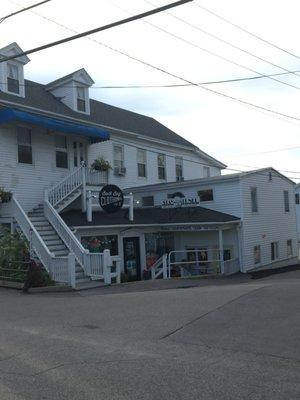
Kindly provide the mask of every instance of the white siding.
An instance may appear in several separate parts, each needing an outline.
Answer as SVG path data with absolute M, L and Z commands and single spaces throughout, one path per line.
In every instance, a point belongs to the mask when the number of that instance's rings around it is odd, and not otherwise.
M 205 189 L 212 189 L 214 194 L 214 201 L 202 202 L 200 206 L 239 217 L 242 217 L 242 210 L 239 186 L 239 180 L 235 181 L 230 181 L 208 184 L 197 185 L 191 182 L 191 186 L 185 186 L 181 188 L 179 183 L 176 188 L 165 190 L 167 189 L 162 189 L 159 191 L 145 191 L 134 194 L 135 200 L 139 200 L 141 205 L 141 198 L 145 196 L 149 196 L 153 195 L 155 204 L 157 206 L 161 205 L 162 201 L 167 198 L 168 193 L 182 192 L 187 197 L 196 197 L 198 190 Z
M 273 179 L 270 182 L 267 171 L 246 176 L 242 178 L 241 183 L 243 202 L 243 228 L 242 232 L 243 238 L 243 246 L 244 270 L 250 269 L 254 267 L 254 262 L 253 249 L 255 245 L 261 245 L 261 265 L 266 265 L 271 263 L 271 242 L 279 241 L 279 257 L 281 261 L 287 259 L 287 240 L 291 239 L 293 244 L 293 255 L 297 256 L 298 249 L 294 195 L 294 185 L 290 182 L 274 172 L 272 172 Z M 252 213 L 250 190 L 251 187 L 257 187 L 258 209 L 258 213 Z M 283 190 L 289 190 L 290 211 L 285 213 Z
M 298 240 L 300 243 L 300 204 L 295 204 L 296 212 L 297 226 L 298 236 Z M 297 185 L 295 189 L 295 195 L 296 193 L 300 195 L 300 185 Z M 295 201 L 295 199 L 292 200 Z
M 42 202 L 45 189 L 51 187 L 63 179 L 66 175 L 70 173 L 69 169 L 56 168 L 55 151 L 54 134 L 49 134 L 39 128 L 32 128 L 32 141 L 33 161 L 32 165 L 18 163 L 18 153 L 16 128 L 12 127 L 0 127 L 0 186 L 15 193 L 18 199 L 25 209 L 27 211 Z M 72 143 L 77 137 L 67 136 L 69 151 L 69 163 L 71 159 Z M 3 218 L 3 208 L 1 215 Z M 79 140 L 84 143 L 82 139 Z
M 64 82 L 64 86 L 55 88 L 56 89 L 51 89 L 51 93 L 56 97 L 60 98 L 62 102 L 68 106 L 70 108 L 76 111 L 77 107 L 76 106 L 75 85 L 74 81 L 70 81 L 68 82 Z
M 112 136 L 112 140 L 104 143 L 94 144 L 89 147 L 88 154 L 88 158 L 89 166 L 98 156 L 102 156 L 113 165 L 113 143 L 119 144 L 122 143 L 124 147 L 124 165 L 126 169 L 125 177 L 115 176 L 112 170 L 109 174 L 109 182 L 117 185 L 122 188 L 161 183 L 165 181 L 158 180 L 157 155 L 158 152 L 166 155 L 166 182 L 172 182 L 176 181 L 175 163 L 175 157 L 183 157 L 183 174 L 185 180 L 201 178 L 204 176 L 203 171 L 203 164 L 211 167 L 211 176 L 216 176 L 221 174 L 220 168 L 211 166 L 207 161 L 189 151 L 182 149 L 177 149 L 176 147 L 159 145 L 155 146 L 148 144 L 143 140 L 139 139 L 131 140 L 118 137 L 114 140 L 114 136 Z M 138 177 L 137 164 L 137 147 L 146 150 L 147 164 L 147 174 L 146 178 Z

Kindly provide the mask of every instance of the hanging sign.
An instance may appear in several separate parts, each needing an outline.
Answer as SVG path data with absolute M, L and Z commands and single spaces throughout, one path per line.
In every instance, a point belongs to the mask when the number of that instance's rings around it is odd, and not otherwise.
M 200 206 L 200 198 L 198 197 L 190 197 L 178 198 L 179 197 L 171 199 L 166 199 L 162 201 L 161 206 L 163 208 L 174 208 L 187 207 L 191 207 Z
M 124 198 L 122 190 L 117 186 L 115 185 L 105 185 L 101 190 L 99 194 L 99 203 L 103 210 L 108 213 L 112 213 L 116 212 L 122 208 L 124 202 Z

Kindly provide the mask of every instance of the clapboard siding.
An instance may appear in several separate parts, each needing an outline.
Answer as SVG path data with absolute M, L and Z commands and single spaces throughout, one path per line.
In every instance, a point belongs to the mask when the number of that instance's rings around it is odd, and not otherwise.
M 294 184 L 272 171 L 272 179 L 270 182 L 268 173 L 261 172 L 248 175 L 243 177 L 241 181 L 243 204 L 243 236 L 244 270 L 254 268 L 254 245 L 261 245 L 261 265 L 266 265 L 271 263 L 271 242 L 279 241 L 279 259 L 283 260 L 287 259 L 287 240 L 291 239 L 293 244 L 293 254 L 297 257 L 297 239 L 296 218 L 294 200 Z M 251 197 L 250 193 L 251 187 L 257 187 L 258 205 L 258 213 L 253 213 L 251 209 Z M 289 190 L 290 211 L 285 213 L 283 190 Z
M 150 145 L 141 139 L 131 139 L 114 136 L 110 141 L 103 143 L 91 145 L 88 151 L 88 161 L 90 165 L 97 157 L 102 156 L 113 165 L 113 147 L 114 143 L 118 145 L 123 145 L 124 149 L 124 165 L 126 169 L 126 176 L 115 176 L 112 170 L 109 174 L 109 182 L 117 185 L 122 188 L 161 183 L 164 181 L 158 179 L 157 154 L 159 152 L 166 155 L 166 182 L 172 182 L 176 181 L 175 163 L 175 157 L 183 157 L 183 174 L 185 179 L 195 179 L 204 177 L 203 166 L 210 166 L 211 172 L 211 176 L 216 176 L 221 174 L 221 169 L 212 165 L 207 161 L 189 151 L 182 149 L 178 149 L 170 145 L 165 145 L 157 144 L 157 146 Z M 137 164 L 137 148 L 146 150 L 147 166 L 147 174 L 146 178 L 138 177 Z
M 0 141 L 1 145 L 0 150 L 0 185 L 13 192 L 16 196 L 26 211 L 27 211 L 43 201 L 44 191 L 62 180 L 66 175 L 70 173 L 70 169 L 66 169 L 56 168 L 54 134 L 49 134 L 44 130 L 36 127 L 32 129 L 32 141 L 33 161 L 32 165 L 18 163 L 18 152 L 16 128 L 11 126 L 0 127 Z M 85 141 L 74 136 L 67 136 L 69 155 L 69 162 L 71 165 L 72 142 L 77 139 L 84 143 Z
M 295 204 L 296 214 L 297 224 L 298 238 L 299 243 L 300 241 L 300 204 Z M 295 194 L 299 194 L 300 197 L 300 185 L 298 184 L 295 188 Z
M 149 187 L 147 191 L 142 191 L 134 194 L 135 199 L 141 203 L 142 197 L 154 195 L 154 203 L 156 206 L 160 206 L 163 200 L 167 199 L 167 195 L 177 192 L 182 192 L 187 197 L 196 197 L 198 191 L 204 189 L 212 189 L 214 194 L 214 201 L 202 202 L 200 206 L 210 209 L 236 216 L 241 218 L 242 214 L 241 197 L 240 198 L 239 180 L 234 180 L 236 181 L 213 183 L 214 184 L 199 184 L 191 183 L 191 186 L 185 186 L 182 188 L 178 184 L 176 188 L 165 190 L 153 191 Z

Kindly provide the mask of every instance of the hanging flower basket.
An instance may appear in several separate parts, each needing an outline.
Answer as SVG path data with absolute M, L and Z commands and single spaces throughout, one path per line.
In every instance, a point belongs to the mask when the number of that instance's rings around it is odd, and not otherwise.
M 4 188 L 0 187 L 0 203 L 8 203 L 10 201 L 12 197 L 12 193 L 8 191 L 5 191 Z
M 102 157 L 98 157 L 98 158 L 94 160 L 94 161 L 91 165 L 91 169 L 97 171 L 108 171 L 112 169 L 111 165 L 110 165 L 109 161 L 106 160 Z

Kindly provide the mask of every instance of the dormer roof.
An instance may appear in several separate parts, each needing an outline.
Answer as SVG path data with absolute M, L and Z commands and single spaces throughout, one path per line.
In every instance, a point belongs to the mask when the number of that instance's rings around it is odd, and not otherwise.
M 82 68 L 69 74 L 65 76 L 55 80 L 49 83 L 45 86 L 46 90 L 50 90 L 60 86 L 68 82 L 73 81 L 77 82 L 83 85 L 84 86 L 88 87 L 92 86 L 95 82 L 93 80 L 84 68 Z
M 23 51 L 20 47 L 16 42 L 14 42 L 0 49 L 0 55 L 5 56 L 5 57 L 17 55 L 23 53 Z M 24 56 L 16 57 L 14 60 L 24 65 L 28 63 L 30 60 L 26 55 L 22 55 Z

